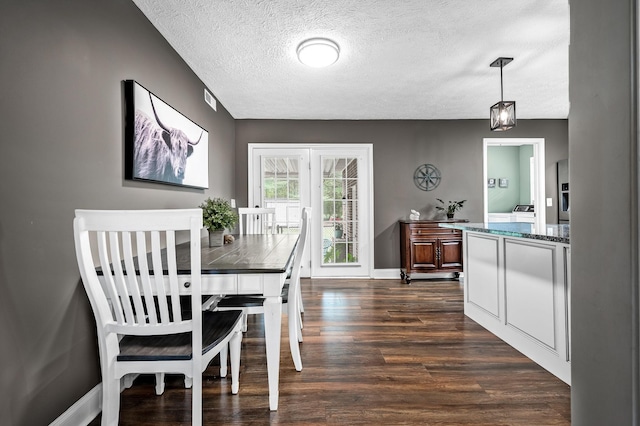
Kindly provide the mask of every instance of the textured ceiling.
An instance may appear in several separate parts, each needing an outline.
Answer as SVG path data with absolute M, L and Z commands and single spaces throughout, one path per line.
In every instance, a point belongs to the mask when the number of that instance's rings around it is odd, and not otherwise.
M 231 114 L 236 119 L 488 119 L 490 106 L 500 100 L 500 69 L 488 66 L 498 56 L 515 57 L 504 69 L 504 99 L 517 101 L 517 116 L 522 119 L 567 118 L 569 109 L 568 90 L 569 0 L 199 0 L 132 0 Z M 296 48 L 304 39 L 317 36 L 334 39 L 341 48 L 340 59 L 329 68 L 311 69 L 297 61 Z

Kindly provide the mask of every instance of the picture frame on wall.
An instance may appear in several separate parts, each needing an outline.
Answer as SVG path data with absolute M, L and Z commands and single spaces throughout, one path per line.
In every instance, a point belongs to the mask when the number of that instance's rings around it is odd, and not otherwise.
M 125 179 L 136 180 L 203 189 L 208 188 L 208 131 L 185 116 L 134 80 L 125 80 Z
M 507 188 L 508 186 L 508 179 L 506 178 L 500 178 L 499 181 L 499 187 L 502 188 Z
M 490 188 L 495 188 L 496 184 L 496 179 L 494 178 L 489 178 L 487 182 L 487 187 Z

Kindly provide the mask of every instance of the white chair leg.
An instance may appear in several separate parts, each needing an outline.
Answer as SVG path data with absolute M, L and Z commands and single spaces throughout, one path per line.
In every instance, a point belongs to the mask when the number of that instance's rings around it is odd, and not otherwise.
M 293 315 L 288 315 L 289 342 L 291 353 L 295 368 L 298 372 L 302 370 L 302 364 L 298 341 L 301 337 L 301 336 L 297 319 L 297 314 L 296 316 L 294 312 Z
M 304 308 L 301 293 L 301 292 L 302 291 L 298 292 L 298 299 L 299 309 L 301 313 L 304 313 Z
M 303 329 L 303 325 L 302 314 L 299 310 L 297 313 L 297 320 L 299 332 L 299 341 L 302 342 L 302 334 L 301 330 Z
M 192 379 L 193 380 L 192 393 L 192 426 L 201 426 L 202 424 L 202 375 L 200 371 L 197 371 Z
M 247 332 L 247 322 L 248 316 L 246 312 L 243 312 L 243 320 L 242 331 L 243 333 Z
M 120 393 L 120 380 L 116 379 L 109 379 L 109 374 L 103 374 L 102 389 L 102 409 L 101 426 L 117 426 L 119 419 Z
M 128 374 L 123 377 L 123 384 L 126 389 L 130 388 L 133 385 L 134 379 L 136 376 L 133 374 Z
M 297 334 L 296 332 L 298 342 L 302 343 L 303 342 L 302 327 L 302 323 L 299 321 L 298 320 L 297 327 Z
M 228 345 L 225 345 L 221 350 L 219 355 L 220 359 L 220 377 L 226 377 L 227 375 L 228 369 L 227 371 L 228 365 Z
M 164 382 L 165 377 L 165 373 L 157 373 L 155 374 L 156 384 L 155 389 L 156 395 L 162 395 L 164 391 L 165 387 L 165 380 Z
M 242 338 L 242 332 L 238 333 L 234 333 L 234 334 L 229 343 L 231 363 L 231 368 L 232 384 L 231 386 L 232 394 L 237 394 L 239 390 L 239 381 L 240 359 L 241 342 Z

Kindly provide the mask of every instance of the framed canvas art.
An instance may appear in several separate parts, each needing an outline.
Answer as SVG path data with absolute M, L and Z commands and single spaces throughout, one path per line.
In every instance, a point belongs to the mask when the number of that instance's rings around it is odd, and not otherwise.
M 126 112 L 125 119 L 125 178 L 129 179 L 155 182 L 203 189 L 208 188 L 208 132 L 172 107 L 134 80 L 125 80 L 125 91 Z

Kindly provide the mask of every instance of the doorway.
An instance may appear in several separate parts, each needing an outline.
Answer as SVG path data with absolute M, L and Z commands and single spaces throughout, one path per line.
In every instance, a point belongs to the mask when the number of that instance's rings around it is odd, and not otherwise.
M 248 144 L 249 156 L 248 179 L 249 185 L 248 202 L 249 206 L 276 207 L 276 222 L 280 232 L 296 232 L 301 208 L 308 205 L 312 208 L 312 214 L 309 244 L 303 264 L 302 275 L 316 278 L 329 277 L 372 277 L 373 246 L 372 145 L 368 144 Z
M 502 206 L 502 209 L 513 209 L 516 204 L 533 204 L 535 212 L 533 222 L 537 229 L 544 229 L 546 224 L 545 185 L 545 138 L 483 138 L 483 205 L 484 223 L 490 222 L 490 190 L 499 194 L 500 202 L 507 203 L 509 207 Z M 518 171 L 519 176 L 523 176 L 523 185 L 520 185 L 520 178 L 511 179 L 506 176 L 491 176 L 489 172 L 489 153 L 491 149 L 496 147 L 509 147 L 518 150 L 517 159 L 502 161 L 507 163 L 519 161 L 519 164 L 502 164 L 514 170 L 519 169 L 522 164 L 523 171 Z M 512 199 L 507 199 L 503 195 L 507 193 L 510 183 L 513 188 L 516 181 L 519 188 L 524 188 Z

